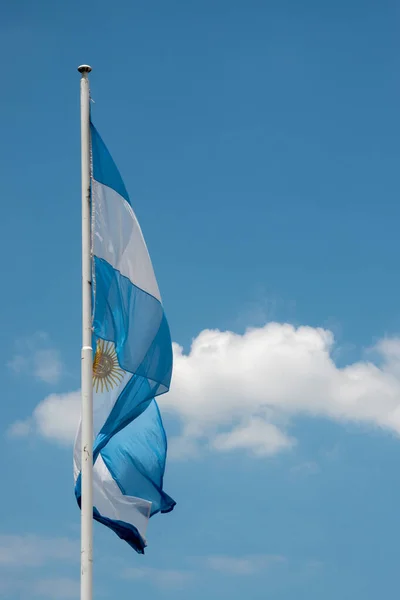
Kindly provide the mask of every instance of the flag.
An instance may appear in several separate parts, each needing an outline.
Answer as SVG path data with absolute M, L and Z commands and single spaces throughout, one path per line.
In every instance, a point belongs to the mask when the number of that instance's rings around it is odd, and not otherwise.
M 162 306 L 160 294 L 147 248 L 123 181 L 111 156 L 97 131 L 91 122 L 91 157 L 92 161 L 91 194 L 92 222 L 93 414 L 94 435 L 93 456 L 93 517 L 111 529 L 140 553 L 144 553 L 146 527 L 150 517 L 158 512 L 170 512 L 176 503 L 162 490 L 166 458 L 167 440 L 155 397 L 168 391 L 172 372 L 172 348 L 169 328 Z M 74 448 L 75 493 L 79 506 L 81 498 L 81 434 L 79 425 Z

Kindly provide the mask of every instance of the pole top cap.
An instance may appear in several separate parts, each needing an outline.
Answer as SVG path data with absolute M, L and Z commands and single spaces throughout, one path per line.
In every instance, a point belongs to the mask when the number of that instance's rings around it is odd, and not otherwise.
M 78 71 L 83 74 L 86 73 L 90 73 L 92 70 L 92 68 L 88 65 L 82 65 L 78 67 Z

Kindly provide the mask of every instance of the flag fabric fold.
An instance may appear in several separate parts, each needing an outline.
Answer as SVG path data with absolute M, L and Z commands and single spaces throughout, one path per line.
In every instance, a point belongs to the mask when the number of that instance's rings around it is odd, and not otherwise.
M 149 518 L 157 512 L 170 512 L 176 503 L 162 490 L 167 448 L 166 436 L 155 397 L 168 391 L 172 373 L 172 348 L 170 334 L 153 268 L 141 230 L 119 171 L 96 129 L 91 122 L 92 176 L 91 180 L 92 234 L 93 374 L 93 421 L 94 429 L 93 452 L 93 517 L 111 529 L 140 553 L 144 552 L 146 528 Z M 74 447 L 75 494 L 79 505 L 81 497 L 81 439 L 79 426 Z

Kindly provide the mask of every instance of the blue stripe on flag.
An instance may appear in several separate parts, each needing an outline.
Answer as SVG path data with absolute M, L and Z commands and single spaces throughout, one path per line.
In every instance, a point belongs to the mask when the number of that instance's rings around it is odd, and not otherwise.
M 93 513 L 94 519 L 111 529 L 123 540 L 127 542 L 130 546 L 140 554 L 144 554 L 144 550 L 146 545 L 138 530 L 134 525 L 121 521 L 107 518 L 100 515 L 100 514 L 95 507 Z
M 170 332 L 161 303 L 151 295 L 132 284 L 130 280 L 123 276 L 108 263 L 102 259 L 95 257 L 94 262 L 95 266 L 94 321 L 94 334 L 98 337 L 115 343 L 120 367 L 127 371 L 143 376 L 159 385 L 159 394 L 168 390 L 172 373 L 172 348 Z
M 125 199 L 130 204 L 129 196 L 124 183 L 118 169 L 115 164 L 108 150 L 101 137 L 92 123 L 90 124 L 91 133 L 92 160 L 93 172 L 93 178 L 97 181 L 113 189 Z
M 167 447 L 167 440 L 161 417 L 157 403 L 154 399 L 143 413 L 113 437 L 100 453 L 111 474 L 119 486 L 124 495 L 133 496 L 146 499 L 152 502 L 151 515 L 161 512 L 170 512 L 176 504 L 163 490 L 163 480 L 165 468 Z
M 112 519 L 102 516 L 95 506 L 93 508 L 93 518 L 100 523 L 106 526 L 115 532 L 119 537 L 125 541 L 135 550 L 140 554 L 144 554 L 144 551 L 146 544 L 135 525 L 118 520 Z M 80 474 L 75 487 L 75 494 L 79 508 L 81 508 L 81 476 Z

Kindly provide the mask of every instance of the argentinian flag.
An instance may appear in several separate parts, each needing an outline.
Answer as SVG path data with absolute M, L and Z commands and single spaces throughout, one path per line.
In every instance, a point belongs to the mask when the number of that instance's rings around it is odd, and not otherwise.
M 93 270 L 92 275 L 93 327 L 93 405 L 94 435 L 93 458 L 94 463 L 93 484 L 94 518 L 110 528 L 140 553 L 144 552 L 146 526 L 150 517 L 158 512 L 170 512 L 176 503 L 162 490 L 166 458 L 167 440 L 155 397 L 168 391 L 172 372 L 172 351 L 170 335 L 152 265 L 140 227 L 133 211 L 129 197 L 117 168 L 97 131 L 91 123 L 92 175 L 91 185 Z M 76 438 L 74 453 L 75 494 L 79 505 L 81 497 L 81 437 L 79 428 Z

